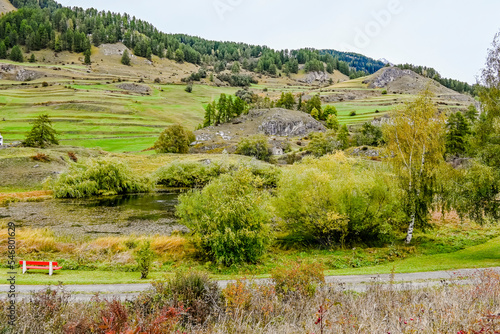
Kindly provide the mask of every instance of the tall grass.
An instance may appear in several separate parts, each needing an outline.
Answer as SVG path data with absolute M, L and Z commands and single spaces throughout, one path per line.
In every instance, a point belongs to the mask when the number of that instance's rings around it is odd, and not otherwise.
M 95 298 L 91 301 L 82 303 L 72 302 L 68 293 L 61 288 L 51 288 L 32 294 L 30 299 L 17 301 L 17 328 L 10 328 L 7 323 L 8 300 L 0 299 L 0 332 L 5 333 L 133 333 L 137 332 L 152 333 L 371 333 L 498 333 L 500 328 L 500 272 L 492 270 L 477 271 L 471 278 L 471 284 L 460 286 L 460 276 L 438 287 L 431 288 L 413 289 L 390 282 L 387 286 L 371 282 L 365 292 L 357 293 L 347 290 L 340 284 L 322 284 L 313 295 L 296 293 L 293 298 L 283 299 L 278 296 L 272 284 L 258 285 L 252 282 L 240 281 L 229 285 L 222 291 L 202 275 L 193 274 L 179 275 L 170 281 L 155 283 L 151 290 L 141 293 L 136 299 L 125 302 Z

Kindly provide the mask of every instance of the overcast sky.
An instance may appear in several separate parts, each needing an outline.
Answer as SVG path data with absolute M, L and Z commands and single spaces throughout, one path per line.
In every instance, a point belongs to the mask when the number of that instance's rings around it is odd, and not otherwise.
M 115 12 L 128 13 L 151 23 L 163 32 L 190 34 L 213 40 L 235 41 L 268 46 L 275 49 L 295 49 L 305 47 L 358 52 L 376 59 L 385 58 L 393 63 L 409 63 L 433 67 L 444 76 L 474 83 L 480 70 L 484 65 L 487 51 L 495 35 L 500 29 L 500 0 L 353 0 L 349 1 L 291 0 L 153 0 L 146 1 L 128 0 L 59 0 L 63 5 L 95 8 Z

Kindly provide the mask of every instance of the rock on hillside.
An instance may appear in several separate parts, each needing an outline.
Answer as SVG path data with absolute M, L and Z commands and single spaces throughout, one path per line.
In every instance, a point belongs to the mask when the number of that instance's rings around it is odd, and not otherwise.
M 363 83 L 368 83 L 370 88 L 382 88 L 387 87 L 391 83 L 403 77 L 408 76 L 415 79 L 419 76 L 416 73 L 410 70 L 404 70 L 394 67 L 387 67 L 389 68 L 384 68 L 378 71 L 372 76 Z
M 260 133 L 270 136 L 287 137 L 305 136 L 312 132 L 325 131 L 326 129 L 323 124 L 316 120 L 310 115 L 300 111 L 275 108 L 273 109 L 255 109 L 250 111 L 247 115 L 243 115 L 238 118 L 234 119 L 229 123 L 204 128 L 195 132 L 198 141 L 204 141 L 220 139 L 228 141 L 237 137 L 252 135 Z
M 386 88 L 389 93 L 418 94 L 428 87 L 438 98 L 442 98 L 449 100 L 470 103 L 474 103 L 474 99 L 467 95 L 461 94 L 445 87 L 432 79 L 426 78 L 410 70 L 403 70 L 396 67 L 385 67 L 367 78 L 364 83 L 369 85 L 369 88 Z
M 5 80 L 25 81 L 29 81 L 37 79 L 43 76 L 43 74 L 39 72 L 32 70 L 25 69 L 25 67 L 8 64 L 0 64 L 0 79 Z

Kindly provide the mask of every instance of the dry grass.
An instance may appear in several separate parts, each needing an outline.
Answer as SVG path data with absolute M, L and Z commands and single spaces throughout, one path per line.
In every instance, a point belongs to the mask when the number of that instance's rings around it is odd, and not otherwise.
M 241 280 L 221 291 L 215 287 L 209 296 L 214 297 L 208 309 L 203 309 L 204 318 L 190 318 L 186 321 L 187 312 L 177 305 L 179 300 L 171 296 L 181 293 L 187 285 L 165 287 L 162 283 L 155 284 L 151 290 L 140 294 L 136 299 L 128 302 L 106 301 L 98 297 L 89 302 L 81 303 L 70 302 L 70 295 L 62 290 L 49 290 L 33 294 L 29 300 L 17 301 L 17 327 L 13 332 L 32 333 L 125 333 L 129 332 L 162 333 L 309 333 L 421 333 L 495 334 L 500 332 L 500 272 L 491 270 L 479 271 L 472 277 L 470 285 L 458 285 L 460 277 L 450 283 L 433 288 L 411 289 L 392 283 L 384 286 L 373 282 L 363 294 L 345 290 L 344 286 L 337 284 L 323 285 L 313 296 L 299 295 L 292 299 L 285 299 L 276 293 L 272 284 L 256 285 Z M 11 332 L 7 324 L 7 300 L 0 300 L 0 332 Z M 205 294 L 190 294 L 189 302 L 195 305 L 204 302 Z M 148 328 L 156 322 L 168 324 L 168 328 L 156 331 Z M 178 310 L 169 317 L 168 311 Z M 156 314 L 152 318 L 147 314 Z
M 17 254 L 27 258 L 43 258 L 47 260 L 52 260 L 63 257 L 68 259 L 75 258 L 80 265 L 92 265 L 97 262 L 106 263 L 106 262 L 122 264 L 126 263 L 130 264 L 134 264 L 134 254 L 137 248 L 141 243 L 149 241 L 159 261 L 170 259 L 182 259 L 185 255 L 194 252 L 189 248 L 187 240 L 183 237 L 178 235 L 168 236 L 136 236 L 104 237 L 86 241 L 68 241 L 67 238 L 59 238 L 55 236 L 53 232 L 48 229 L 40 229 L 22 228 L 16 230 Z M 0 254 L 6 257 L 7 252 L 8 230 L 4 226 L 0 226 Z
M 0 205 L 11 202 L 24 201 L 40 201 L 46 199 L 52 198 L 52 191 L 28 191 L 30 192 L 7 193 L 0 193 Z

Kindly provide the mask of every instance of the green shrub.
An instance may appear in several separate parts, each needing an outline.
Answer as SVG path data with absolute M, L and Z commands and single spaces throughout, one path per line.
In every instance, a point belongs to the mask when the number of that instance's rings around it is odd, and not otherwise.
M 284 267 L 275 269 L 270 273 L 275 286 L 276 293 L 283 298 L 289 299 L 295 297 L 312 297 L 315 293 L 318 285 L 325 282 L 324 273 L 324 266 L 319 263 L 311 263 L 311 264 L 299 262 L 294 262 L 288 267 Z
M 353 117 L 351 116 L 356 116 L 357 115 L 356 111 L 351 111 L 349 115 L 349 116 Z
M 157 184 L 160 184 L 169 187 L 188 187 L 192 188 L 197 187 L 202 187 L 220 174 L 220 169 L 218 165 L 213 164 L 207 165 L 200 162 L 191 162 L 175 161 L 165 166 L 161 167 L 156 171 L 154 176 Z
M 265 161 L 269 161 L 272 153 L 266 136 L 262 135 L 255 135 L 250 137 L 241 139 L 237 147 L 236 153 L 257 158 L 257 159 Z
M 137 177 L 124 163 L 114 159 L 90 159 L 82 163 L 76 164 L 71 164 L 68 171 L 61 175 L 51 186 L 56 198 L 80 198 L 103 195 L 112 195 L 128 193 L 149 192 L 152 187 L 151 181 L 147 178 Z
M 168 127 L 162 132 L 157 140 L 154 145 L 155 150 L 159 153 L 188 153 L 189 149 L 189 145 L 196 140 L 195 136 L 192 132 L 187 130 L 179 124 L 177 124 Z
M 307 241 L 328 247 L 360 242 L 373 243 L 381 240 L 386 241 L 391 238 L 396 224 L 403 217 L 398 197 L 398 189 L 393 177 L 382 165 L 374 165 L 364 161 L 347 157 L 340 151 L 334 155 L 328 155 L 319 159 L 307 158 L 285 170 L 279 182 L 274 201 L 275 210 L 283 229 L 287 231 L 299 241 Z
M 267 205 L 269 200 L 269 193 L 257 190 L 262 184 L 262 179 L 254 177 L 248 169 L 242 169 L 235 172 L 223 175 L 211 182 L 202 191 L 195 191 L 180 196 L 177 211 L 182 223 L 187 225 L 194 233 L 193 241 L 200 256 L 217 263 L 227 266 L 240 263 L 256 263 L 265 251 L 271 239 L 269 225 L 271 218 Z
M 319 157 L 332 153 L 340 147 L 336 140 L 334 133 L 330 132 L 328 133 L 311 133 L 310 136 L 311 140 L 307 148 L 314 156 Z
M 387 93 L 387 90 L 383 90 L 382 93 L 382 95 L 387 95 L 388 91 Z
M 153 259 L 154 259 L 154 253 L 151 249 L 151 245 L 149 241 L 143 243 L 139 250 L 138 249 L 135 253 L 135 258 L 138 265 L 137 267 L 139 272 L 141 273 L 141 279 L 146 279 L 149 273 Z
M 210 280 L 207 274 L 196 272 L 191 272 L 183 274 L 178 274 L 167 283 L 167 287 L 174 301 L 174 306 L 185 306 L 189 315 L 189 322 L 194 323 L 203 324 L 207 318 L 218 310 L 221 293 L 217 283 Z
M 274 166 L 259 161 L 231 163 L 224 161 L 214 161 L 209 164 L 202 162 L 195 162 L 175 161 L 165 166 L 159 168 L 154 174 L 154 178 L 157 184 L 169 187 L 179 187 L 198 188 L 204 186 L 214 179 L 223 174 L 229 173 L 243 168 L 250 170 L 253 175 L 261 179 L 262 186 L 267 188 L 272 187 L 276 187 L 280 174 L 280 169 Z

